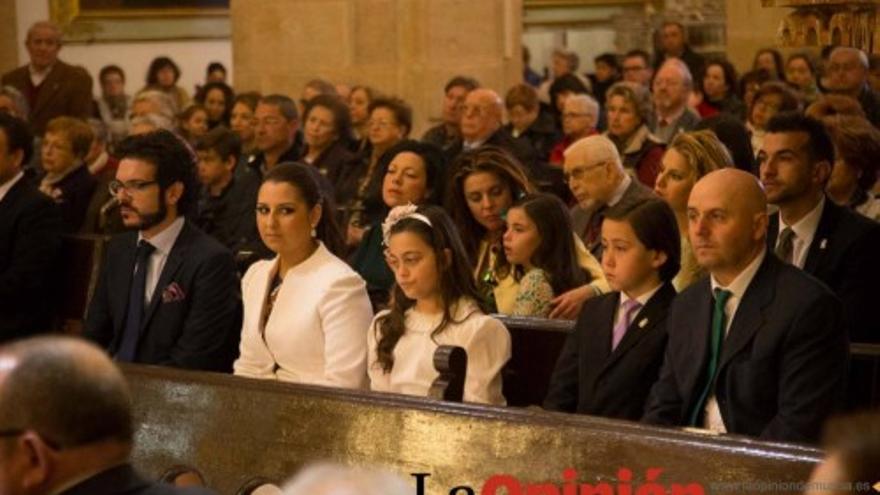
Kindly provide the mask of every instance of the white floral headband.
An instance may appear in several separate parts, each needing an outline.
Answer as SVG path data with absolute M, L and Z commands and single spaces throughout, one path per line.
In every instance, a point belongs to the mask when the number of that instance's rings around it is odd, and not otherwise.
M 431 221 L 424 215 L 417 212 L 417 206 L 410 203 L 409 204 L 393 207 L 382 224 L 383 244 L 387 247 L 389 244 L 391 230 L 395 224 L 404 219 L 411 218 L 418 220 L 426 224 L 430 227 L 433 227 Z

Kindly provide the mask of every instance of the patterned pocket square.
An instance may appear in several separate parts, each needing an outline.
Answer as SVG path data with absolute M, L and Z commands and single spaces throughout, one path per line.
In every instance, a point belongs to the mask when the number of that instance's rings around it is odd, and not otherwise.
M 185 299 L 186 295 L 182 288 L 175 282 L 171 282 L 163 291 L 162 295 L 162 299 L 163 303 L 168 303 L 177 301 L 181 301 Z

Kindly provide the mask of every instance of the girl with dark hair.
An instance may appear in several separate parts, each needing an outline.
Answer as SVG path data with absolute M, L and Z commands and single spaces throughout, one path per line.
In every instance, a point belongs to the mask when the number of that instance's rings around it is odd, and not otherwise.
M 442 151 L 432 145 L 412 140 L 403 140 L 384 154 L 379 164 L 383 178 L 381 190 L 381 204 L 379 211 L 369 216 L 376 218 L 351 257 L 350 264 L 365 280 L 374 308 L 384 307 L 395 279 L 385 262 L 381 224 L 390 209 L 403 205 L 437 204 L 438 193 L 442 188 L 440 181 L 444 165 L 444 157 Z
M 675 214 L 663 200 L 651 199 L 605 216 L 602 226 L 602 266 L 614 292 L 591 299 L 584 304 L 574 331 L 568 336 L 556 365 L 544 405 L 544 409 L 633 420 L 641 419 L 651 387 L 658 379 L 667 340 L 665 325 L 668 310 L 676 293 L 671 281 L 679 269 L 680 244 Z
M 514 203 L 507 214 L 507 229 L 503 237 L 504 251 L 507 261 L 513 265 L 513 278 L 518 284 L 518 291 L 512 308 L 498 307 L 499 313 L 520 316 L 548 317 L 551 309 L 551 302 L 555 296 L 586 283 L 587 274 L 579 267 L 570 215 L 567 208 L 556 196 L 548 194 L 531 194 Z
M 704 67 L 700 85 L 703 98 L 697 107 L 698 112 L 703 119 L 721 113 L 729 114 L 743 121 L 745 117 L 745 106 L 736 93 L 738 86 L 737 74 L 733 65 L 725 59 L 715 59 L 707 61 Z
M 501 369 L 511 356 L 510 335 L 502 323 L 486 315 L 474 282 L 470 276 L 471 268 L 462 244 L 449 217 L 438 207 L 405 205 L 392 209 L 382 227 L 388 263 L 394 273 L 396 283 L 392 290 L 391 307 L 377 315 L 368 333 L 368 370 L 372 390 L 426 396 L 431 384 L 438 374 L 433 365 L 433 355 L 439 345 L 463 346 L 469 357 L 464 386 L 464 401 L 503 405 Z
M 752 70 L 764 69 L 768 72 L 773 80 L 780 81 L 784 81 L 784 77 L 783 58 L 779 51 L 771 48 L 764 48 L 756 52 L 752 66 Z
M 229 127 L 230 123 L 230 118 L 234 102 L 234 93 L 231 87 L 222 82 L 210 82 L 201 87 L 195 98 L 196 101 L 204 106 L 208 114 L 208 124 L 210 130 L 219 125 Z
M 145 89 L 157 89 L 166 93 L 175 102 L 175 112 L 178 112 L 187 107 L 191 102 L 191 98 L 185 89 L 177 85 L 181 74 L 180 68 L 171 58 L 164 56 L 154 58 L 148 69 Z
M 483 299 L 495 310 L 499 308 L 512 308 L 518 289 L 502 246 L 506 214 L 513 203 L 536 190 L 515 158 L 503 149 L 492 146 L 484 146 L 475 150 L 462 153 L 451 167 L 452 172 L 445 199 L 445 206 L 459 230 L 465 250 L 475 266 L 473 275 Z M 586 288 L 593 293 L 602 293 L 607 289 L 597 260 L 583 247 L 583 243 L 577 240 L 578 264 L 589 273 L 594 282 L 566 293 L 571 297 L 575 296 L 574 292 Z M 579 293 L 577 299 L 582 301 L 585 297 Z
M 249 377 L 351 388 L 363 388 L 365 384 L 366 331 L 373 316 L 364 281 L 336 255 L 343 247 L 342 237 L 336 224 L 332 199 L 320 187 L 318 174 L 308 165 L 286 163 L 275 166 L 267 173 L 259 190 L 256 208 L 257 226 L 263 242 L 277 256 L 271 260 L 260 261 L 251 266 L 242 280 L 244 315 L 239 357 L 234 364 L 235 374 Z
M 189 106 L 178 115 L 178 126 L 181 135 L 191 146 L 195 146 L 196 141 L 204 136 L 208 130 L 208 114 L 205 108 L 200 104 L 196 103 Z
M 817 77 L 815 64 L 811 56 L 806 53 L 796 53 L 789 56 L 785 66 L 785 79 L 787 83 L 799 92 L 802 97 L 805 106 L 807 106 L 815 101 L 820 95 L 816 78 Z

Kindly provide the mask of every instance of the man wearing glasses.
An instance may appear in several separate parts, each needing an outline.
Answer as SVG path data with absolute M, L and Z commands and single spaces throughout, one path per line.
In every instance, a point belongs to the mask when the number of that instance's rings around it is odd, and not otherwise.
M 259 101 L 254 116 L 256 124 L 255 131 L 255 143 L 259 152 L 250 159 L 248 165 L 255 173 L 257 177 L 261 177 L 270 169 L 279 163 L 297 161 L 300 157 L 302 150 L 302 136 L 299 130 L 299 119 L 297 107 L 291 98 L 278 94 L 263 96 Z
M 190 211 L 196 199 L 195 159 L 181 140 L 168 131 L 160 130 L 145 135 L 129 137 L 118 146 L 117 153 L 120 160 L 115 180 L 110 183 L 110 191 L 120 204 L 120 211 L 124 226 L 138 231 L 116 236 L 108 245 L 99 280 L 89 307 L 85 335 L 107 350 L 117 361 L 143 363 L 204 370 L 229 371 L 237 354 L 241 316 L 239 285 L 232 255 L 227 249 L 185 220 L 184 215 Z
M 565 151 L 563 168 L 565 180 L 578 204 L 572 211 L 573 226 L 575 233 L 582 238 L 586 247 L 597 259 L 601 259 L 601 225 L 606 213 L 613 208 L 627 209 L 632 205 L 650 198 L 656 198 L 653 192 L 626 173 L 619 154 L 613 142 L 605 136 L 593 135 L 576 141 Z
M 103 352 L 82 340 L 68 337 L 41 337 L 22 341 L 0 348 L 0 493 L 7 495 L 53 494 L 64 495 L 126 494 L 133 495 L 210 495 L 210 491 L 200 488 L 179 489 L 169 485 L 161 485 L 141 477 L 130 464 L 134 429 L 131 407 L 132 399 L 124 377 Z

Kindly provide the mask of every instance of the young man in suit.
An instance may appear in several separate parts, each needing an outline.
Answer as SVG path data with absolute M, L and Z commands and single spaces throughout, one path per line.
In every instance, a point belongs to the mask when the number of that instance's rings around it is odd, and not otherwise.
M 689 236 L 698 263 L 710 274 L 681 293 L 673 302 L 667 321 L 669 340 L 659 381 L 653 386 L 643 420 L 649 423 L 674 426 L 696 426 L 720 432 L 748 435 L 776 441 L 816 442 L 823 422 L 843 400 L 849 346 L 846 334 L 840 330 L 842 309 L 839 301 L 826 286 L 800 270 L 779 260 L 766 250 L 766 198 L 754 175 L 735 169 L 723 169 L 705 175 L 693 188 L 688 202 Z
M 22 169 L 31 157 L 33 139 L 24 121 L 5 113 L 0 113 L 0 343 L 10 340 L 49 330 L 51 322 L 52 289 L 53 285 L 52 271 L 60 254 L 62 222 L 60 213 L 52 200 L 38 191 L 26 178 Z
M 103 347 L 118 361 L 144 363 L 205 370 L 228 371 L 237 354 L 241 319 L 241 299 L 233 256 L 227 249 L 191 224 L 184 216 L 192 207 L 196 197 L 195 158 L 181 140 L 169 131 L 160 130 L 126 139 L 116 148 L 120 159 L 115 181 L 109 185 L 119 204 L 124 225 L 138 231 L 117 236 L 108 245 L 101 273 L 86 319 L 86 335 Z
M 770 204 L 777 206 L 780 210 L 770 217 L 766 246 L 784 261 L 802 269 L 827 284 L 843 302 L 851 340 L 862 342 L 880 342 L 880 328 L 871 309 L 877 298 L 875 286 L 880 277 L 880 224 L 829 200 L 824 192 L 834 163 L 834 147 L 828 134 L 820 121 L 793 113 L 782 113 L 773 117 L 768 124 L 766 137 L 758 156 L 761 178 Z
M 37 135 L 41 137 L 49 120 L 59 116 L 67 116 L 85 119 L 91 116 L 93 110 L 92 89 L 92 78 L 85 69 L 69 65 L 59 60 L 58 55 L 62 45 L 62 30 L 52 22 L 41 21 L 32 25 L 28 32 L 25 44 L 30 58 L 29 64 L 10 71 L 2 76 L 2 85 L 10 85 L 19 90 L 26 98 L 30 106 L 29 122 Z
M 40 337 L 17 342 L 0 349 L 0 483 L 0 493 L 7 495 L 57 494 L 62 495 L 211 495 L 210 491 L 200 488 L 181 489 L 149 480 L 139 475 L 130 464 L 134 430 L 131 407 L 132 400 L 125 378 L 101 350 L 79 339 L 67 337 Z

